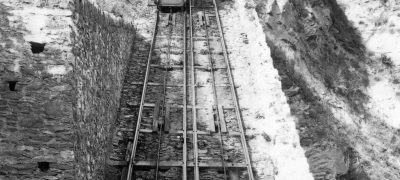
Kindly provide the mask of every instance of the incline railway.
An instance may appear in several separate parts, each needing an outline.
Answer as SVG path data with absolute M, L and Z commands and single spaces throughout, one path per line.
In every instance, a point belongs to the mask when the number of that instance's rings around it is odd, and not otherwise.
M 122 180 L 141 179 L 191 179 L 195 180 L 206 179 L 219 180 L 254 179 L 239 106 L 228 57 L 217 7 L 215 0 L 194 0 L 187 2 L 183 0 L 157 0 L 152 4 L 158 7 L 152 40 L 148 50 L 147 63 L 140 66 L 142 73 L 140 78 L 128 78 L 128 84 L 133 85 L 142 91 L 130 94 L 136 94 L 136 98 L 130 97 L 127 103 L 133 112 L 132 115 L 123 115 L 130 119 L 127 128 L 118 130 L 129 135 L 125 156 L 126 166 L 123 171 Z

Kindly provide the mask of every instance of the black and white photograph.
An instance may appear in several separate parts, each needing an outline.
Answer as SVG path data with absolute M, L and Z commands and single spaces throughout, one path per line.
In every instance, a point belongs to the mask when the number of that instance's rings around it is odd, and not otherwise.
M 400 0 L 0 0 L 0 180 L 400 180 Z

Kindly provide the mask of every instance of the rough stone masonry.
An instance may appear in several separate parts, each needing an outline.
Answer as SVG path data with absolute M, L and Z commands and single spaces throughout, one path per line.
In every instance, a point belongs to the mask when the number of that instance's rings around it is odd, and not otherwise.
M 0 179 L 102 179 L 109 136 L 112 131 L 112 126 L 116 113 L 124 70 L 130 55 L 135 33 L 133 26 L 122 23 L 122 20 L 99 11 L 94 5 L 86 1 L 78 0 L 74 1 L 48 0 L 31 1 L 25 0 L 0 0 Z
M 71 96 L 72 64 L 74 58 L 71 52 L 70 30 L 69 26 L 72 25 L 71 16 L 72 12 L 68 8 L 68 3 L 60 2 L 56 4 L 52 2 L 47 3 L 15 0 L 1 0 L 0 5 L 0 179 L 72 179 L 73 173 L 73 145 Z

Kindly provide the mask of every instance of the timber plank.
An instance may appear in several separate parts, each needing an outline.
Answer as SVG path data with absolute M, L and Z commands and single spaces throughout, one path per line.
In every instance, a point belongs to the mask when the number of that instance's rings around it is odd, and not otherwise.
M 152 128 L 153 132 L 159 131 L 158 130 L 158 125 L 159 117 L 159 113 L 161 101 L 159 100 L 158 100 L 155 105 L 154 109 L 153 120 L 153 124 Z
M 211 105 L 211 108 L 208 109 L 209 125 L 209 130 L 212 132 L 216 132 L 215 122 L 214 117 L 214 109 Z
M 166 112 L 165 117 L 164 130 L 165 132 L 169 132 L 170 128 L 170 112 L 171 108 L 170 103 L 167 103 L 166 106 Z
M 219 105 L 218 107 L 218 111 L 220 120 L 221 132 L 227 132 L 227 129 L 225 119 L 224 113 L 223 109 L 224 109 L 222 105 Z

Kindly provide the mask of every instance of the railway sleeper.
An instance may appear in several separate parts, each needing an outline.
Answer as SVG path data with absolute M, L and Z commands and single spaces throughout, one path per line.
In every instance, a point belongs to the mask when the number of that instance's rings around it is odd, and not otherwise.
M 165 168 L 172 167 L 182 167 L 184 162 L 180 161 L 159 161 L 159 167 Z M 208 162 L 199 162 L 199 167 L 206 168 L 221 168 L 223 167 L 221 162 L 215 161 L 212 161 Z M 134 167 L 156 167 L 156 161 L 137 161 L 134 163 Z M 245 163 L 232 163 L 226 162 L 223 164 L 227 167 L 232 168 L 245 168 L 247 167 Z M 115 166 L 124 166 L 128 165 L 128 161 L 115 161 L 109 160 L 108 159 L 107 164 Z M 187 165 L 189 167 L 194 167 L 194 163 L 192 162 L 188 162 Z

